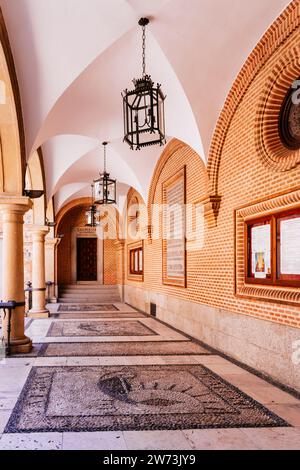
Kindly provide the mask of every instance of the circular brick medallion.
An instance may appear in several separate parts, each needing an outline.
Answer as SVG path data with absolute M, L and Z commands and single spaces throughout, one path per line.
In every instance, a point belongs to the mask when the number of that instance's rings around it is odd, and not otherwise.
M 276 171 L 288 171 L 300 164 L 300 82 L 297 81 L 300 74 L 300 54 L 294 57 L 284 57 L 277 63 L 268 79 L 258 105 L 255 133 L 256 148 L 260 157 L 264 164 Z

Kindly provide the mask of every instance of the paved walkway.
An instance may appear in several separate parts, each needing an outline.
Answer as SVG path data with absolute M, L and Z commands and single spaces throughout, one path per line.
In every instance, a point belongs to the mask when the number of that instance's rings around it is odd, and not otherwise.
M 81 313 L 79 305 L 65 307 L 52 306 L 52 318 L 28 321 L 26 333 L 34 340 L 34 352 L 28 357 L 15 357 L 0 360 L 0 449 L 95 449 L 99 450 L 174 449 L 300 449 L 300 401 L 296 398 L 191 341 L 183 335 L 124 304 L 114 303 L 114 307 L 91 307 Z

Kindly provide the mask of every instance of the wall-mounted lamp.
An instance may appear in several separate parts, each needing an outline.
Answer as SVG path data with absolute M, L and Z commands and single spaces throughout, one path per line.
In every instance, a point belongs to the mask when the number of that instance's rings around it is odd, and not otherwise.
M 24 196 L 28 197 L 32 199 L 40 198 L 40 197 L 44 195 L 44 190 L 26 190 L 25 188 L 24 192 Z

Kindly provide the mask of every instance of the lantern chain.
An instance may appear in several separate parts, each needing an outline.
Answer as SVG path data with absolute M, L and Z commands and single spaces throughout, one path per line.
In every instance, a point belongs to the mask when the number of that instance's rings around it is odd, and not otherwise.
M 107 162 L 106 147 L 107 143 L 105 142 L 103 142 L 104 152 L 104 173 L 106 173 Z
M 146 75 L 146 27 L 144 24 L 142 27 L 142 61 L 143 79 Z

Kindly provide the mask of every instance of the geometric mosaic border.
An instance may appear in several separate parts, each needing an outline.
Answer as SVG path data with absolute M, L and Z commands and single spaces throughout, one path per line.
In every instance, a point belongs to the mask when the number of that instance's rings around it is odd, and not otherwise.
M 63 432 L 149 430 L 261 427 L 286 427 L 290 425 L 268 409 L 204 366 L 200 365 L 173 365 L 145 366 L 33 367 L 5 429 L 4 433 L 45 432 Z M 86 385 L 83 390 L 81 385 L 78 381 L 79 377 Z

